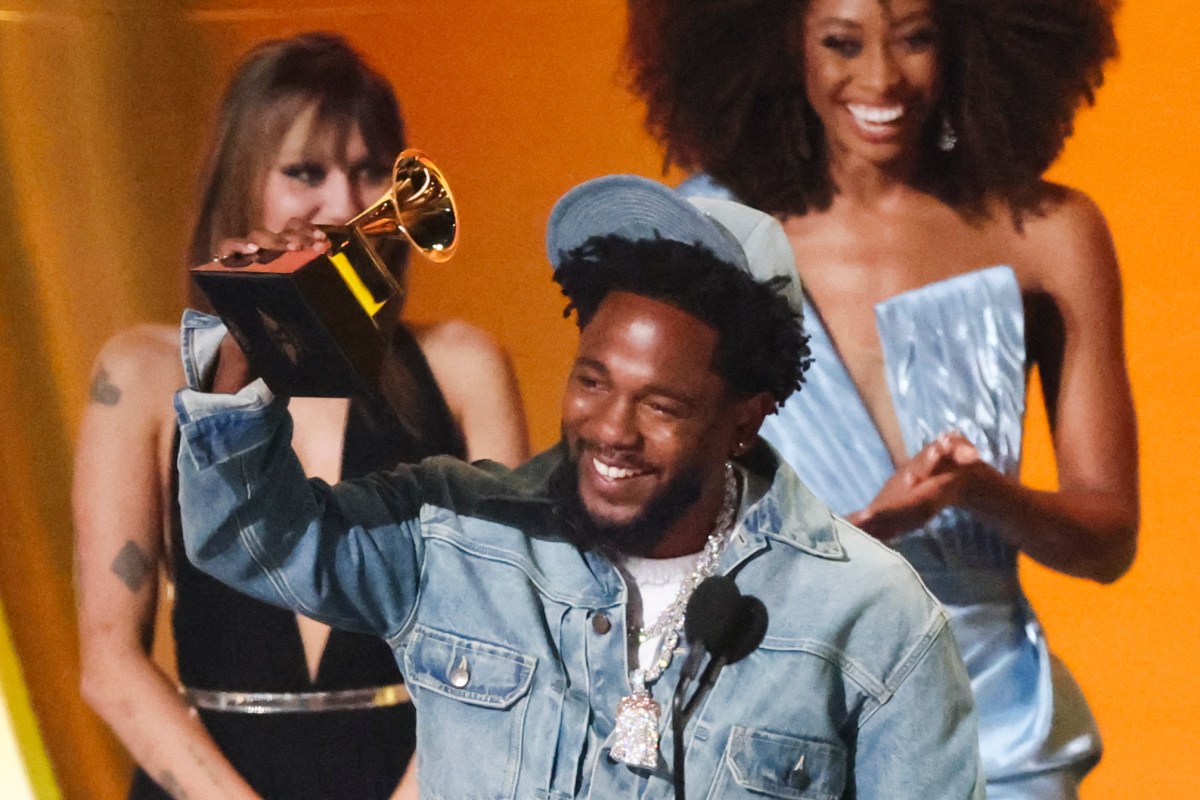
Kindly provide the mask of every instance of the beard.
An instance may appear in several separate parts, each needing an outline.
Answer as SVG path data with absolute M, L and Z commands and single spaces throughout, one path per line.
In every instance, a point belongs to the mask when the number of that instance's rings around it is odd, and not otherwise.
M 702 497 L 703 477 L 697 467 L 681 473 L 647 501 L 636 517 L 625 523 L 614 523 L 596 518 L 587 510 L 578 488 L 579 458 L 564 447 L 567 454 L 549 479 L 549 491 L 561 513 L 570 536 L 582 548 L 612 549 L 625 555 L 647 556 L 660 544 L 672 526 Z

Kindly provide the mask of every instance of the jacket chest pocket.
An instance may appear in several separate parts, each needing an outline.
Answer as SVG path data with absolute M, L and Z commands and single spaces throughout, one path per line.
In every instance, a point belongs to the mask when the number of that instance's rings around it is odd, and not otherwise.
M 817 739 L 778 734 L 735 725 L 731 732 L 709 798 L 783 798 L 787 800 L 840 800 L 846 787 L 847 753 L 842 744 Z
M 404 656 L 404 675 L 418 707 L 418 749 L 423 763 L 430 766 L 421 773 L 423 796 L 454 798 L 514 798 L 520 760 L 513 755 L 521 753 L 525 718 L 536 659 L 505 646 L 444 632 L 417 624 Z

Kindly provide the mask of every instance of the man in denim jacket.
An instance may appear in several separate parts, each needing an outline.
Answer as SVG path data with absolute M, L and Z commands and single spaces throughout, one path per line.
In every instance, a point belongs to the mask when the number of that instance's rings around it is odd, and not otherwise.
M 766 605 L 766 636 L 751 654 L 726 666 L 682 732 L 686 785 L 695 798 L 984 798 L 969 685 L 944 613 L 904 561 L 830 512 L 756 434 L 761 421 L 799 385 L 807 359 L 790 251 L 777 222 L 744 206 L 717 200 L 687 202 L 656 182 L 615 175 L 578 186 L 555 205 L 547 246 L 581 329 L 578 353 L 563 396 L 563 442 L 514 471 L 442 458 L 334 486 L 305 478 L 291 448 L 287 404 L 249 376 L 244 358 L 211 317 L 185 315 L 184 353 L 190 388 L 179 392 L 181 497 L 187 553 L 203 569 L 248 593 L 336 626 L 378 634 L 391 644 L 421 716 L 417 740 L 423 798 L 672 798 L 671 697 L 690 647 L 683 633 L 687 595 L 709 573 L 727 576 Z M 213 394 L 197 391 L 219 352 Z

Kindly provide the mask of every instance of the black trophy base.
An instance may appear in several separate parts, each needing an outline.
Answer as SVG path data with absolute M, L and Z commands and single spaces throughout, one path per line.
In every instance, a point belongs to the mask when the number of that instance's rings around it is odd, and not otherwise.
M 310 251 L 259 253 L 256 260 L 241 267 L 235 257 L 194 267 L 190 273 L 244 351 L 252 367 L 275 394 L 289 396 L 344 397 L 359 395 L 377 389 L 387 348 L 380 322 L 390 322 L 397 312 L 399 292 L 370 271 L 382 268 L 362 244 L 354 239 L 327 254 L 315 255 Z M 356 276 L 346 275 L 350 264 L 355 264 Z

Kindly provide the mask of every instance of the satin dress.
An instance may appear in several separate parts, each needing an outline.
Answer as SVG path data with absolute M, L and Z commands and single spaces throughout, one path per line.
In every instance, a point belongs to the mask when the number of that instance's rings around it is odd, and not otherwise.
M 971 679 L 979 715 L 981 748 L 990 798 L 1074 798 L 1078 781 L 1099 760 L 1101 745 L 1098 729 L 1075 681 L 1047 647 L 1046 636 L 1019 583 L 1017 550 L 965 510 L 948 507 L 922 527 L 892 540 L 947 609 Z M 875 308 L 888 385 L 909 457 L 947 430 L 960 432 L 977 448 L 982 458 L 1002 473 L 1016 478 L 1019 469 L 1027 379 L 1023 303 L 1016 277 L 1008 266 L 997 266 L 956 276 L 888 299 Z M 806 297 L 804 322 L 814 357 L 803 388 L 763 425 L 764 434 L 812 490 L 838 513 L 847 514 L 866 507 L 894 471 L 891 455 L 815 309 Z

